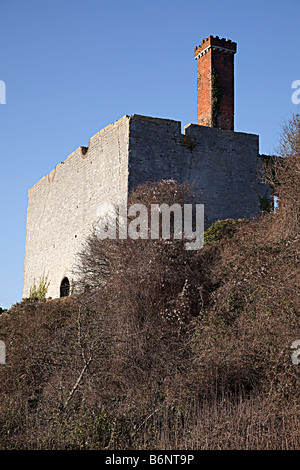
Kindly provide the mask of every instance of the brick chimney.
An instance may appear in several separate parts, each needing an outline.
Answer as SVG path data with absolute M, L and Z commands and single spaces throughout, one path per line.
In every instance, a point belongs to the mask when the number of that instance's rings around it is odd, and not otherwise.
M 200 45 L 194 48 L 194 54 L 197 61 L 197 110 L 198 124 L 205 126 L 214 127 L 227 130 L 234 130 L 234 55 L 236 52 L 237 44 L 228 39 L 221 39 L 217 36 L 210 36 L 203 40 Z

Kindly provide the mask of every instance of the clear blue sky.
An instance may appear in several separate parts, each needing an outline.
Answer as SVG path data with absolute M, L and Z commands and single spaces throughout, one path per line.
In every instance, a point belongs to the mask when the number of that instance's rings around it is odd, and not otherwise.
M 126 114 L 139 114 L 180 120 L 183 126 L 191 122 L 196 123 L 196 63 L 193 58 L 193 47 L 210 34 L 231 39 L 238 43 L 238 52 L 235 57 L 235 130 L 260 134 L 260 153 L 272 153 L 277 144 L 282 122 L 298 109 L 291 101 L 291 82 L 300 79 L 300 0 L 235 0 L 202 2 L 191 0 L 129 0 L 123 1 L 77 0 L 0 0 L 0 80 L 5 81 L 7 89 L 6 105 L 0 105 L 1 178 L 0 221 L 0 306 L 7 308 L 21 300 L 25 243 L 27 199 L 28 189 L 79 146 L 87 146 L 89 138 L 105 126 Z

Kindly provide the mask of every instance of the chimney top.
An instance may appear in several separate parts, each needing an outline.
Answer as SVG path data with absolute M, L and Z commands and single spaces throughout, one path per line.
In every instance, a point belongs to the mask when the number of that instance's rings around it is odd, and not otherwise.
M 194 52 L 195 58 L 196 60 L 209 50 L 212 47 L 214 47 L 223 51 L 223 52 L 227 52 L 235 54 L 237 49 L 237 43 L 232 41 L 229 39 L 221 38 L 220 40 L 219 36 L 213 36 L 211 35 L 206 38 L 202 40 L 200 45 L 196 46 L 195 45 Z
M 237 49 L 237 44 L 231 40 L 211 35 L 202 40 L 200 45 L 194 48 L 194 56 L 197 61 L 197 106 L 198 124 L 225 130 L 234 130 L 234 55 Z

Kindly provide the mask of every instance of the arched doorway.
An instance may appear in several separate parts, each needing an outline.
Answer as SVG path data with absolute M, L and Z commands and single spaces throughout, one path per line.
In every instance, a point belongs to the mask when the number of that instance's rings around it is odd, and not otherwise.
M 66 277 L 62 280 L 60 288 L 60 297 L 65 297 L 69 296 L 70 292 L 70 283 L 67 277 Z

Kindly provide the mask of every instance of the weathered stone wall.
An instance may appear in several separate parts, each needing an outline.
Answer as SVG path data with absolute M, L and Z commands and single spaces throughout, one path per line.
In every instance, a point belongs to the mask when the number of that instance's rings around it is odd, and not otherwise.
M 259 197 L 270 193 L 270 189 L 259 181 L 258 176 L 262 162 L 259 156 L 258 139 L 257 135 L 235 132 L 191 124 L 185 127 L 184 135 L 181 134 L 181 122 L 133 115 L 130 120 L 129 184 L 129 190 L 141 183 L 172 178 L 180 182 L 188 181 L 194 185 L 197 201 L 205 204 L 206 227 L 218 219 L 252 217 L 259 212 Z
M 62 279 L 67 276 L 71 281 L 76 254 L 81 250 L 82 244 L 99 216 L 98 210 L 102 203 L 115 203 L 138 185 L 145 182 L 171 178 L 180 182 L 188 181 L 193 183 L 198 203 L 205 203 L 206 227 L 216 220 L 227 218 L 252 217 L 259 212 L 259 195 L 264 196 L 270 189 L 257 181 L 257 170 L 261 162 L 258 153 L 258 136 L 190 124 L 185 127 L 185 132 L 181 135 L 181 122 L 135 115 L 124 117 L 101 131 L 90 139 L 89 149 L 79 148 L 49 174 L 37 183 L 29 192 L 23 297 L 27 297 L 34 280 L 38 281 L 42 274 L 48 275 L 50 282 L 48 296 L 59 297 L 59 290 Z
M 128 169 L 128 140 L 129 118 L 126 116 L 102 130 L 90 139 L 88 149 L 80 148 L 71 154 L 66 161 L 56 166 L 54 170 L 37 183 L 29 192 L 23 292 L 23 298 L 29 296 L 29 292 L 34 280 L 38 280 L 43 273 L 47 275 L 50 281 L 48 296 L 55 298 L 60 296 L 60 283 L 65 276 L 71 280 L 71 273 L 76 253 L 80 250 L 86 236 L 97 219 L 97 212 L 100 205 L 106 202 L 111 203 L 116 203 L 119 197 L 127 193 Z

